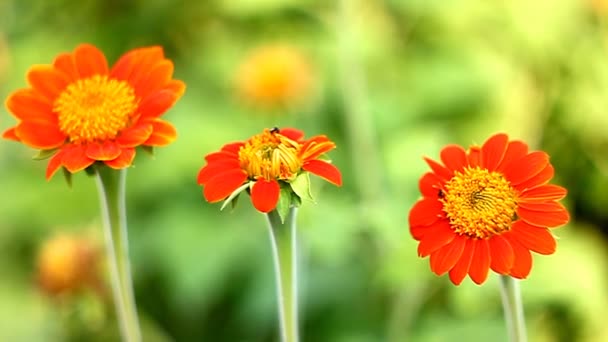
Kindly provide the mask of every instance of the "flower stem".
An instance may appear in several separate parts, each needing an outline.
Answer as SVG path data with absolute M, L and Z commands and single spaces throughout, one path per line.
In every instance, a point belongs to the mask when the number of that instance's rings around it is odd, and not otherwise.
M 280 332 L 282 342 L 298 342 L 298 314 L 297 265 L 297 243 L 296 220 L 297 208 L 292 207 L 289 211 L 284 223 L 282 223 L 278 212 L 275 210 L 267 214 L 267 218 L 275 271 L 277 292 Z
M 100 200 L 106 244 L 106 251 L 111 279 L 111 286 L 122 338 L 125 342 L 141 342 L 141 335 L 133 291 L 128 249 L 128 238 L 126 220 L 125 192 L 126 186 L 126 169 L 117 171 L 104 166 L 95 167 L 95 172 Z
M 520 282 L 510 276 L 500 275 L 501 295 L 507 327 L 509 334 L 509 340 L 512 342 L 526 342 L 527 338 L 526 335 L 525 320 L 519 283 Z

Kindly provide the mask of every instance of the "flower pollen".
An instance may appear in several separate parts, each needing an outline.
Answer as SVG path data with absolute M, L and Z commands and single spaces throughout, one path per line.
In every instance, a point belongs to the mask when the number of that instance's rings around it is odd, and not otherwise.
M 302 165 L 301 161 L 298 157 L 298 153 L 300 144 L 282 135 L 274 130 L 270 130 L 266 129 L 263 133 L 254 136 L 248 140 L 239 152 L 239 160 L 242 169 L 246 171 L 249 177 L 253 179 L 263 178 L 267 180 L 291 180 L 295 178 Z
M 80 79 L 70 84 L 59 96 L 54 103 L 53 111 L 58 113 L 59 129 L 69 137 L 70 142 L 77 143 L 84 143 L 114 139 L 120 131 L 129 125 L 131 117 L 138 105 L 133 88 L 127 82 L 109 78 L 104 75 L 95 75 L 89 78 Z
M 477 167 L 466 167 L 463 172 L 455 171 L 453 178 L 446 183 L 443 196 L 440 200 L 443 204 L 443 210 L 450 222 L 451 227 L 457 234 L 479 239 L 487 239 L 495 235 L 508 231 L 516 217 L 517 201 L 516 193 L 510 183 L 501 173 L 493 172 Z

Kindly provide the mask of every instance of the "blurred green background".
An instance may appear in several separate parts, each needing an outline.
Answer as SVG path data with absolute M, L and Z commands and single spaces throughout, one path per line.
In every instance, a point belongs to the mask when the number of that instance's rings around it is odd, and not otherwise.
M 492 134 L 501 130 L 551 154 L 557 182 L 570 190 L 565 202 L 573 216 L 570 225 L 553 231 L 559 238 L 556 255 L 535 257 L 532 273 L 522 284 L 530 341 L 608 341 L 608 265 L 608 153 L 608 0 L 475 1 L 471 0 L 252 0 L 248 1 L 92 0 L 0 0 L 0 98 L 25 85 L 25 73 L 32 64 L 50 63 L 59 52 L 72 51 L 77 44 L 90 41 L 104 51 L 111 63 L 130 48 L 160 44 L 175 64 L 175 77 L 188 83 L 186 95 L 163 117 L 175 124 L 180 136 L 174 144 L 158 150 L 154 159 L 140 152 L 128 178 L 129 229 L 136 296 L 147 341 L 277 341 L 274 277 L 265 220 L 246 200 L 232 213 L 205 202 L 195 180 L 205 155 L 232 141 L 243 140 L 269 126 L 296 126 L 311 135 L 328 134 L 339 146 L 330 155 L 343 172 L 344 186 L 339 189 L 317 180 L 312 185 L 318 204 L 305 203 L 298 216 L 301 245 L 301 328 L 303 341 L 507 341 L 495 274 L 481 287 L 467 279 L 459 288 L 429 272 L 428 259 L 419 259 L 407 225 L 408 210 L 419 196 L 417 180 L 427 169 L 421 156 L 437 157 L 444 143 L 479 144 Z M 37 261 L 40 247 L 58 233 L 69 233 L 103 248 L 95 182 L 83 173 L 76 175 L 70 190 L 59 174 L 48 183 L 44 178 L 45 162 L 30 160 L 35 152 L 19 144 L 3 141 L 0 150 L 0 341 L 113 341 L 118 338 L 112 307 L 94 291 L 52 296 L 40 291 Z M 309 67 L 303 69 L 311 81 L 296 100 L 290 98 L 273 107 L 246 99 L 237 91 L 240 68 L 254 50 L 278 44 L 298 51 Z M 0 111 L 0 130 L 16 124 L 4 107 Z

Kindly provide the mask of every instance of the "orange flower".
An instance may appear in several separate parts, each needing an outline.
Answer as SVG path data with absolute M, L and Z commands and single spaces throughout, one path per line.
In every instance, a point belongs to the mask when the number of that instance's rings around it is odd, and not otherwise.
M 312 71 L 304 56 L 292 47 L 279 45 L 263 47 L 253 52 L 243 63 L 238 70 L 236 83 L 239 95 L 252 104 L 264 107 L 274 107 L 294 104 L 303 99 L 309 94 L 312 84 Z
M 293 184 L 299 176 L 307 172 L 313 173 L 338 186 L 342 184 L 341 173 L 336 167 L 327 161 L 319 159 L 321 155 L 335 148 L 335 144 L 322 134 L 305 140 L 303 132 L 292 128 L 276 129 L 265 129 L 263 133 L 254 136 L 244 142 L 238 142 L 225 145 L 219 152 L 215 152 L 206 156 L 207 165 L 202 168 L 198 175 L 198 184 L 204 186 L 204 196 L 208 202 L 217 202 L 225 199 L 237 192 L 249 189 L 254 207 L 258 210 L 265 213 L 269 212 L 276 208 L 282 188 L 293 189 Z M 296 194 L 302 194 L 294 188 Z
M 6 102 L 7 109 L 19 120 L 17 125 L 5 131 L 2 137 L 20 142 L 28 146 L 54 154 L 47 165 L 46 178 L 50 179 L 61 166 L 73 173 L 82 170 L 99 161 L 112 168 L 121 169 L 130 166 L 135 156 L 135 146 L 163 146 L 172 142 L 176 137 L 175 127 L 160 118 L 182 95 L 185 89 L 184 82 L 172 79 L 173 63 L 164 57 L 162 47 L 151 47 L 132 50 L 124 55 L 110 69 L 103 53 L 92 45 L 84 44 L 78 46 L 73 53 L 61 53 L 51 65 L 35 65 L 26 73 L 30 88 L 18 90 L 10 95 Z
M 520 141 L 509 141 L 506 134 L 495 134 L 481 146 L 471 146 L 468 151 L 456 145 L 446 146 L 439 154 L 444 165 L 425 157 L 432 171 L 424 174 L 419 183 L 423 198 L 414 205 L 409 214 L 410 231 L 414 238 L 419 241 L 418 254 L 422 257 L 430 256 L 431 270 L 439 276 L 448 272 L 452 282 L 458 286 L 467 274 L 479 285 L 486 280 L 489 268 L 499 274 L 526 279 L 532 267 L 531 251 L 545 255 L 552 254 L 556 248 L 556 242 L 549 229 L 566 224 L 569 220 L 569 213 L 558 201 L 566 196 L 567 190 L 557 185 L 548 184 L 555 172 L 546 153 L 540 151 L 528 152 L 528 146 Z

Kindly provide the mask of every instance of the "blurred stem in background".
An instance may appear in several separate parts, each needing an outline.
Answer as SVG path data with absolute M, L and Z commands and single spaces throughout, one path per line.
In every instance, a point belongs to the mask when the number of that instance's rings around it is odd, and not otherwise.
M 297 273 L 297 237 L 296 224 L 297 208 L 291 206 L 283 224 L 277 211 L 273 210 L 267 214 L 267 218 L 276 279 L 277 295 L 281 341 L 286 342 L 298 342 L 298 288 L 297 284 L 298 280 Z
M 95 171 L 101 207 L 106 245 L 106 252 L 111 279 L 111 286 L 118 320 L 123 341 L 130 342 L 141 342 L 141 335 L 133 291 L 128 248 L 128 238 L 126 216 L 125 194 L 126 182 L 126 168 L 118 171 L 105 166 L 97 166 Z
M 509 276 L 501 275 L 500 279 L 501 295 L 507 328 L 509 333 L 509 340 L 512 342 L 526 342 L 527 338 L 526 336 L 525 319 L 522 302 L 519 281 Z

